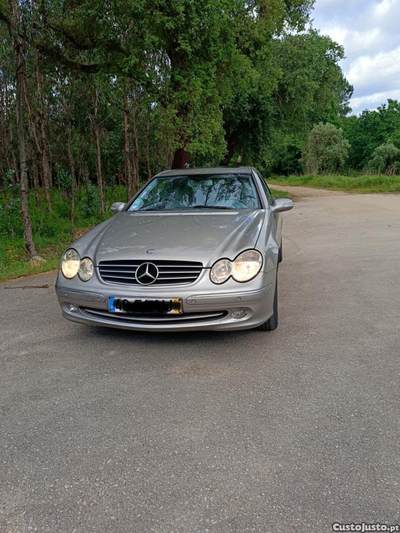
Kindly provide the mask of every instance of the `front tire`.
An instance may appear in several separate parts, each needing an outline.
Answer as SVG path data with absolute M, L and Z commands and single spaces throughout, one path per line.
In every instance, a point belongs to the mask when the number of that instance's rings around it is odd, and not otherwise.
M 257 330 L 264 331 L 271 331 L 275 330 L 278 326 L 278 268 L 277 268 L 275 289 L 273 305 L 273 313 L 271 317 L 265 322 L 259 326 L 258 326 Z

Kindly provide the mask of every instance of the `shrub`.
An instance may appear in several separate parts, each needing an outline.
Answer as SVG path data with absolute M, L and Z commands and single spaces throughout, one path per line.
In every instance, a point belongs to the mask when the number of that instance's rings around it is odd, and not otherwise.
M 342 128 L 338 128 L 331 124 L 324 124 L 320 123 L 311 130 L 307 143 L 303 151 L 302 161 L 305 165 L 307 172 L 311 174 L 315 174 L 332 173 L 338 170 L 346 161 L 350 147 L 349 143 L 344 137 Z
M 389 175 L 392 175 L 399 172 L 400 168 L 400 150 L 390 141 L 387 142 L 379 146 L 374 150 L 373 155 L 369 162 L 367 166 L 367 170 L 372 173 L 376 173 L 380 174 L 385 173 Z
M 99 214 L 99 205 L 100 205 L 99 201 L 98 188 L 89 182 L 86 193 L 82 200 L 82 213 L 87 217 Z

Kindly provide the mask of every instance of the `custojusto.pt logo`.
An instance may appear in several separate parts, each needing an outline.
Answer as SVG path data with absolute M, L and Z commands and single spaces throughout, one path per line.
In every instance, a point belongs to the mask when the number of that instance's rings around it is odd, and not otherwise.
M 363 533 L 370 532 L 386 532 L 391 533 L 400 532 L 400 525 L 398 524 L 391 525 L 382 523 L 368 523 L 364 522 L 358 523 L 343 523 L 335 522 L 332 526 L 332 530 L 335 532 L 359 532 Z

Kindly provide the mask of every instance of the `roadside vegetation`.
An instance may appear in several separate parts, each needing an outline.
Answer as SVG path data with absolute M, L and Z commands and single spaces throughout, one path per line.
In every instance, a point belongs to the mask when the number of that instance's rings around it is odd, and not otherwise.
M 34 193 L 30 194 L 29 203 L 33 232 L 38 253 L 45 263 L 36 262 L 26 250 L 24 242 L 24 230 L 20 214 L 21 209 L 20 200 L 18 194 L 8 192 L 8 199 L 0 204 L 0 281 L 35 273 L 48 271 L 57 268 L 62 253 L 69 244 L 88 230 L 112 215 L 109 209 L 112 202 L 123 199 L 125 195 L 125 188 L 120 186 L 104 188 L 105 214 L 101 215 L 99 211 L 99 200 L 96 186 L 90 186 L 78 192 L 75 206 L 74 227 L 71 226 L 71 201 L 69 192 L 61 189 L 52 189 L 51 196 L 53 208 L 51 214 L 47 211 L 44 199 L 44 191 L 40 191 L 41 202 L 40 207 L 36 205 Z
M 400 193 L 400 175 L 388 176 L 383 175 L 373 176 L 360 176 L 356 177 L 337 175 L 293 175 L 291 176 L 272 176 L 267 182 L 272 185 L 300 186 L 358 193 Z
M 363 192 L 397 191 L 397 177 L 400 173 L 400 103 L 392 99 L 375 110 L 351 117 L 349 103 L 353 90 L 339 66 L 346 52 L 340 45 L 311 26 L 313 0 L 223 0 L 129 1 L 106 3 L 102 0 L 82 0 L 78 2 L 22 2 L 11 0 L 0 2 L 1 63 L 0 68 L 0 278 L 53 267 L 60 251 L 76 232 L 107 218 L 108 205 L 118 190 L 118 201 L 130 198 L 141 185 L 162 169 L 243 164 L 256 166 L 268 181 L 271 175 L 284 176 L 287 184 L 308 180 L 307 185 Z M 38 266 L 28 266 L 33 257 Z M 87 204 L 94 205 L 89 214 Z

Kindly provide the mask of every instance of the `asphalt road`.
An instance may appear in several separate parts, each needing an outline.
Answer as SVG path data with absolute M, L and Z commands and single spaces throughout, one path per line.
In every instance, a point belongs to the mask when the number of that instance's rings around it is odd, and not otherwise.
M 334 522 L 400 523 L 400 196 L 382 195 L 367 196 L 341 195 L 301 199 L 284 220 L 284 261 L 280 270 L 280 326 L 276 332 L 157 334 L 134 333 L 75 325 L 61 319 L 53 288 L 14 288 L 29 285 L 54 285 L 54 273 L 0 285 L 0 532 L 183 532 L 224 532 L 318 533 L 329 532 Z

